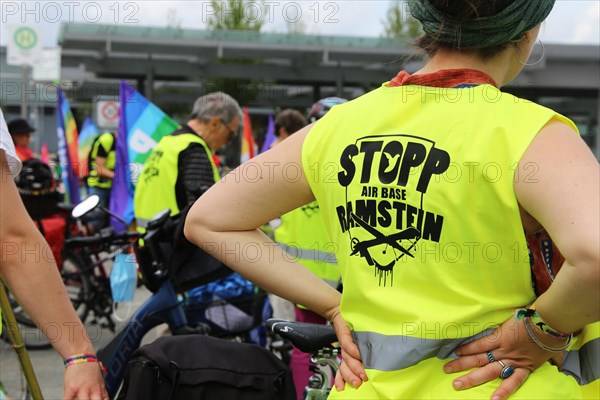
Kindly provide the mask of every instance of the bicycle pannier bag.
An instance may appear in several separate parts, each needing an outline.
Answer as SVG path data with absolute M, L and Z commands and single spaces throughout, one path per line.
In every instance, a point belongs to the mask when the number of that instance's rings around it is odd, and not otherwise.
M 118 396 L 119 400 L 154 400 L 168 400 L 172 399 L 191 400 L 213 399 L 244 400 L 295 400 L 295 390 L 290 370 L 284 363 L 264 348 L 252 344 L 235 342 L 202 335 L 181 335 L 183 336 L 160 337 L 156 341 L 137 350 L 127 368 L 122 389 Z
M 186 217 L 191 205 L 182 210 L 178 217 L 177 224 L 174 229 L 173 240 L 173 250 L 168 267 L 170 279 L 176 290 L 179 292 L 187 291 L 198 286 L 206 284 L 225 277 L 234 272 L 226 266 L 226 265 L 195 245 L 188 241 L 183 233 Z

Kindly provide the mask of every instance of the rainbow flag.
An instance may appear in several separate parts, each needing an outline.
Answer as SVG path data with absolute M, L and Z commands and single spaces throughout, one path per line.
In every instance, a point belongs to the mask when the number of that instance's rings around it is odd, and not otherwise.
M 260 153 L 262 153 L 268 150 L 272 147 L 273 142 L 276 140 L 275 129 L 274 120 L 272 115 L 269 115 L 268 120 L 268 125 L 266 134 L 264 142 L 262 147 Z
M 110 211 L 121 217 L 130 225 L 134 218 L 133 205 L 133 197 L 137 179 L 148 156 L 163 136 L 170 134 L 178 128 L 179 124 L 168 116 L 161 110 L 124 81 L 120 82 L 120 100 L 119 123 L 116 145 L 116 169 L 110 199 Z M 127 229 L 117 219 L 111 219 L 112 226 L 116 231 Z
M 78 140 L 78 150 L 80 165 L 81 163 L 82 176 L 87 176 L 89 172 L 88 169 L 88 157 L 91 151 L 93 143 L 98 136 L 99 132 L 98 128 L 90 117 L 87 117 L 83 123 L 80 134 Z
M 61 179 L 64 186 L 65 202 L 73 204 L 80 202 L 80 188 L 78 176 L 80 176 L 81 170 L 78 158 L 78 133 L 76 124 L 67 99 L 59 86 L 57 100 L 57 126 L 58 152 L 61 170 Z
M 249 118 L 248 108 L 244 106 L 243 114 L 244 112 L 243 121 L 243 132 L 241 140 L 241 164 L 249 160 L 255 156 L 256 152 L 256 144 L 254 140 L 250 117 Z

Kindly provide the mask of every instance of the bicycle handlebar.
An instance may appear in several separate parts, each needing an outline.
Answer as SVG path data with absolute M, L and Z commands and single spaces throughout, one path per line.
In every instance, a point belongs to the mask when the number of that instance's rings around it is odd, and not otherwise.
M 115 233 L 113 232 L 109 234 L 101 234 L 93 236 L 87 237 L 80 237 L 70 238 L 65 240 L 65 246 L 70 247 L 82 247 L 92 245 L 96 245 L 109 243 L 113 243 L 128 242 L 132 239 L 136 239 L 141 238 L 142 234 L 138 232 L 129 232 Z

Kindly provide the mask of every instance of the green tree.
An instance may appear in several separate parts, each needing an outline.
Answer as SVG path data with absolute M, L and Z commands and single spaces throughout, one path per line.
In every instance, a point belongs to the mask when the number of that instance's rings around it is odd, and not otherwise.
M 211 0 L 212 12 L 207 20 L 207 25 L 210 30 L 221 31 L 237 30 L 259 32 L 268 14 L 268 10 L 263 1 L 249 0 Z M 234 97 L 241 104 L 251 104 L 258 96 L 258 90 L 255 88 L 262 82 L 254 82 L 248 79 L 236 79 L 224 78 L 212 78 L 207 81 L 210 88 L 215 91 L 219 90 L 227 93 Z M 241 58 L 223 57 L 218 60 L 219 63 L 226 64 L 262 64 L 261 60 L 250 58 Z
M 211 5 L 214 12 L 210 14 L 207 23 L 209 29 L 214 30 L 237 30 L 260 31 L 264 23 L 268 10 L 263 1 L 247 0 L 211 0 Z
M 177 9 L 173 8 L 169 8 L 167 11 L 167 27 L 169 28 L 176 29 L 180 29 L 181 27 L 181 20 L 177 15 Z
M 388 9 L 385 22 L 383 20 L 384 34 L 385 37 L 395 39 L 417 39 L 422 33 L 421 26 L 418 20 L 417 20 L 410 15 L 407 4 L 401 0 L 394 0 Z

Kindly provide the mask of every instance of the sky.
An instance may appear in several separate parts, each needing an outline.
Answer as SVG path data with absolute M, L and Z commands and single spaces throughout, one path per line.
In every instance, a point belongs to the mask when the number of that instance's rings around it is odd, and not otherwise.
M 5 25 L 40 25 L 44 33 L 44 47 L 56 47 L 60 22 L 78 22 L 160 27 L 175 26 L 192 29 L 206 29 L 206 21 L 213 12 L 208 1 L 185 0 L 181 1 L 127 1 L 107 0 L 85 1 L 10 1 L 0 0 L 0 12 L 2 28 L 0 32 L 0 45 L 7 45 Z M 382 35 L 386 12 L 393 1 L 383 0 L 300 0 L 292 1 L 264 0 L 264 6 L 258 0 L 246 8 L 248 18 L 261 18 L 265 22 L 262 31 L 284 33 L 293 30 L 311 34 L 377 37 Z M 557 0 L 555 7 L 544 25 L 540 38 L 546 43 L 581 44 L 600 44 L 600 0 Z

